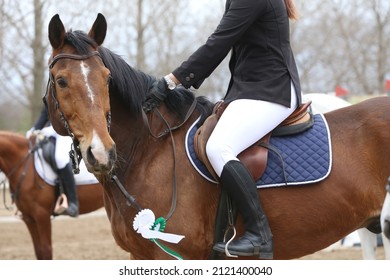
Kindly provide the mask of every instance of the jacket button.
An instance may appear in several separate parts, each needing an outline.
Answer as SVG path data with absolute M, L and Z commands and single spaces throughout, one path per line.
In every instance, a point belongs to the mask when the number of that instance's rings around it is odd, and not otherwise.
M 186 76 L 188 77 L 185 78 L 188 83 L 190 81 L 190 77 Z
M 191 79 L 195 77 L 194 73 L 190 73 L 189 77 L 191 78 Z

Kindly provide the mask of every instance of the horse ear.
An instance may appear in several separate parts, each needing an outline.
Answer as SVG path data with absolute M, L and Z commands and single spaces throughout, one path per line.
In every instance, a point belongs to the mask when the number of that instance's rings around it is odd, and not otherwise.
M 100 13 L 98 13 L 97 17 L 93 25 L 88 34 L 89 36 L 95 40 L 99 47 L 102 44 L 105 38 L 107 29 L 107 23 L 105 17 Z
M 65 29 L 63 24 L 58 14 L 54 15 L 56 16 L 53 16 L 49 23 L 48 30 L 49 39 L 51 46 L 55 49 L 61 48 L 64 42 L 65 33 Z

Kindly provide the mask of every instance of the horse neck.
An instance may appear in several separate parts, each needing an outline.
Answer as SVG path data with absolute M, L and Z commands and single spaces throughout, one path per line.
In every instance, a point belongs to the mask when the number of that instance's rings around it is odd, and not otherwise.
M 147 139 L 148 135 L 147 131 L 145 127 L 141 116 L 137 117 L 131 114 L 127 108 L 120 99 L 113 95 L 110 99 L 112 114 L 112 121 L 110 134 L 116 144 L 119 156 L 123 158 L 127 161 L 133 159 L 135 152 L 140 150 L 140 148 Z
M 158 108 L 159 112 L 150 112 L 143 116 L 141 112 L 138 116 L 131 115 L 128 109 L 119 98 L 111 95 L 112 122 L 111 135 L 116 145 L 119 157 L 126 161 L 126 168 L 123 168 L 121 172 L 127 173 L 127 169 L 141 168 L 139 162 L 146 166 L 145 161 L 152 161 L 156 154 L 160 153 L 160 150 L 165 149 L 167 140 L 172 145 L 170 134 L 168 130 L 168 124 L 170 128 L 180 125 L 181 121 L 173 113 L 168 110 L 163 102 Z M 174 130 L 172 135 L 175 139 L 175 145 L 184 145 L 179 141 L 183 141 L 185 133 L 194 120 L 198 118 L 199 113 L 195 112 L 186 123 L 179 128 Z
M 28 141 L 24 138 L 12 133 L 4 132 L 0 132 L 0 168 L 5 174 L 9 180 L 12 180 L 19 177 L 20 170 L 19 169 L 23 168 L 23 160 L 27 158 L 28 152 Z

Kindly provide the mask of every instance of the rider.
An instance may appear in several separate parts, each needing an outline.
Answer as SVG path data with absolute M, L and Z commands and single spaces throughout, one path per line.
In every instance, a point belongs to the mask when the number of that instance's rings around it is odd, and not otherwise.
M 72 217 L 77 217 L 79 213 L 79 206 L 74 175 L 73 173 L 68 150 L 63 147 L 70 146 L 72 141 L 70 137 L 58 135 L 54 130 L 50 123 L 46 106 L 44 106 L 38 119 L 31 129 L 26 133 L 27 138 L 29 138 L 32 132 L 36 130 L 41 130 L 46 136 L 50 137 L 54 137 L 56 139 L 55 150 L 55 158 L 58 176 L 61 184 L 67 197 L 68 201 L 68 206 L 66 210 L 68 215 Z
M 293 0 L 227 0 L 224 13 L 217 27 L 204 44 L 176 69 L 158 81 L 152 90 L 157 99 L 163 100 L 179 83 L 187 88 L 192 87 L 199 88 L 202 83 L 231 51 L 230 64 L 231 78 L 224 101 L 229 104 L 221 117 L 209 139 L 206 148 L 207 156 L 221 183 L 236 203 L 245 225 L 245 233 L 240 238 L 229 243 L 221 242 L 214 245 L 214 251 L 225 252 L 226 245 L 229 253 L 244 256 L 255 256 L 268 259 L 273 258 L 273 246 L 272 233 L 260 202 L 255 181 L 247 169 L 236 156 L 267 134 L 289 116 L 301 104 L 301 93 L 299 76 L 290 44 L 289 31 L 289 19 L 296 19 L 297 15 Z

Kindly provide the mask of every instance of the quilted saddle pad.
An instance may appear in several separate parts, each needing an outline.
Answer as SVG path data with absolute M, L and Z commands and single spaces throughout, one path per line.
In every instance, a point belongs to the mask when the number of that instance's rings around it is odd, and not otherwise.
M 290 136 L 275 137 L 271 137 L 270 144 L 273 149 L 269 150 L 267 167 L 263 175 L 257 182 L 258 187 L 271 187 L 308 184 L 318 182 L 326 178 L 330 174 L 332 164 L 331 141 L 329 130 L 326 120 L 322 114 L 316 114 L 314 117 L 314 123 L 313 127 L 302 133 Z M 186 135 L 186 149 L 188 158 L 200 175 L 211 182 L 217 183 L 202 162 L 196 157 L 194 147 L 194 136 L 197 129 L 196 124 L 198 120 L 190 127 Z

